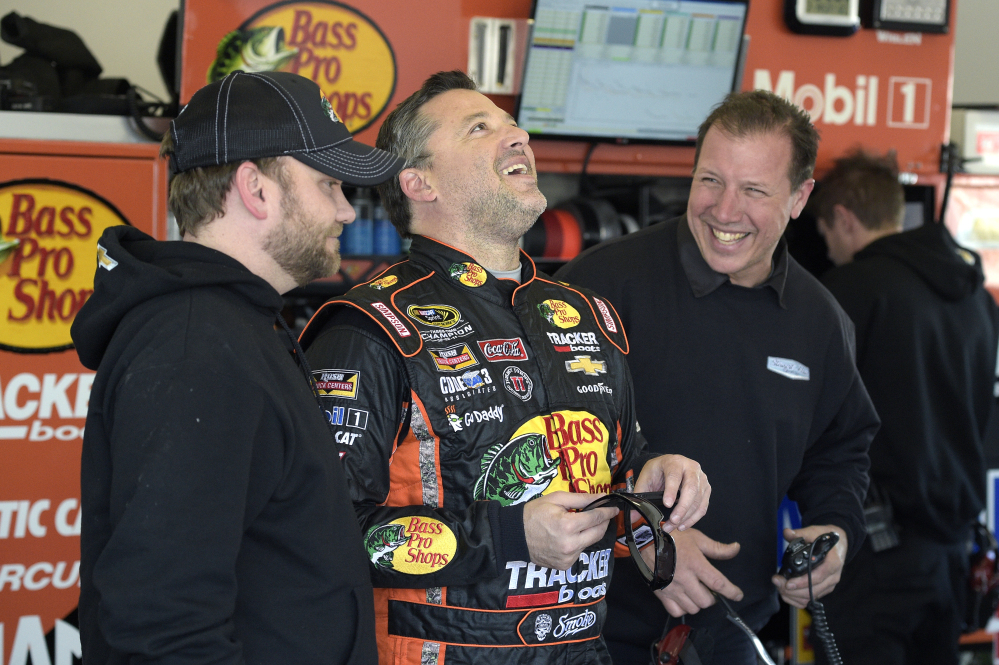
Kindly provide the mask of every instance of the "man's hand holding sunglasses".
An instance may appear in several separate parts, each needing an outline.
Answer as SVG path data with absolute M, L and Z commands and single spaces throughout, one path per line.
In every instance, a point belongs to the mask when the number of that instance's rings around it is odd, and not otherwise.
M 670 510 L 668 521 L 663 525 L 663 530 L 668 533 L 675 529 L 684 530 L 690 527 L 705 515 L 708 508 L 711 488 L 706 476 L 697 462 L 680 455 L 663 455 L 649 460 L 642 469 L 634 489 L 635 493 L 652 492 L 661 492 L 664 506 Z

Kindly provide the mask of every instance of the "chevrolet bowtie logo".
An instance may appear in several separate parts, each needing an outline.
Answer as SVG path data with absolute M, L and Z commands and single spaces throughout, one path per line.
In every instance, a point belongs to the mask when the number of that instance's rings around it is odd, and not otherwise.
M 606 363 L 601 361 L 593 361 L 589 355 L 581 356 L 577 355 L 574 360 L 565 361 L 566 370 L 570 372 L 582 372 L 588 375 L 595 376 L 606 373 Z
M 118 264 L 118 262 L 108 256 L 107 251 L 104 247 L 99 244 L 97 246 L 97 259 L 99 266 L 108 270 L 109 271 L 115 268 Z

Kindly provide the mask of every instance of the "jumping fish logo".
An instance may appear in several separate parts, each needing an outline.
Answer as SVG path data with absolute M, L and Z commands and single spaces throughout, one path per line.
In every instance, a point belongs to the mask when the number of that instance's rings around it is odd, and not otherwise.
M 12 253 L 14 249 L 18 247 L 20 243 L 20 239 L 8 240 L 4 240 L 0 235 L 0 264 Z
M 407 543 L 409 539 L 406 535 L 404 525 L 391 523 L 384 525 L 377 526 L 369 531 L 365 539 L 365 546 L 372 564 L 379 568 L 391 569 L 395 550 Z
M 481 466 L 482 474 L 476 483 L 474 490 L 474 499 L 497 500 L 504 506 L 523 503 L 540 494 L 545 490 L 557 474 L 560 459 L 551 459 L 547 452 L 546 437 L 540 434 L 530 433 L 513 439 L 506 443 L 499 443 L 490 448 L 482 458 Z
M 332 121 L 336 123 L 342 122 L 336 113 L 330 101 L 325 97 L 327 96 L 321 94 L 321 103 L 324 110 L 329 116 Z
M 243 30 L 238 29 L 229 33 L 220 41 L 215 58 L 208 72 L 208 82 L 218 81 L 234 71 L 257 72 L 278 71 L 298 54 L 298 48 L 285 48 L 284 28 L 280 27 L 262 26 Z

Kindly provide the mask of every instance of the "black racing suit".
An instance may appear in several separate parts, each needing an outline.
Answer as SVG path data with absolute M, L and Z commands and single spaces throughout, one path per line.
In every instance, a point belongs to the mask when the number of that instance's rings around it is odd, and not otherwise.
M 301 336 L 329 418 L 332 423 L 368 552 L 375 591 L 380 661 L 386 663 L 559 663 L 610 663 L 600 633 L 605 613 L 604 595 L 613 569 L 614 526 L 567 571 L 548 570 L 529 562 L 523 523 L 523 503 L 553 491 L 600 492 L 633 485 L 634 474 L 649 457 L 635 420 L 630 376 L 625 360 L 627 341 L 620 321 L 608 301 L 535 273 L 534 263 L 524 254 L 522 283 L 495 278 L 462 252 L 424 237 L 415 237 L 409 259 L 392 267 L 377 279 L 323 305 Z

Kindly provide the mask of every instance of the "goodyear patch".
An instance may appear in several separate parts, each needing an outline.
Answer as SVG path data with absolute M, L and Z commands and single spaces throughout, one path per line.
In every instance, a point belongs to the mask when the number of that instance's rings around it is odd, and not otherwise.
M 356 399 L 359 382 L 359 371 L 355 370 L 331 369 L 313 370 L 313 375 L 316 381 L 318 391 L 320 396 L 335 397 L 350 399 Z
M 523 503 L 539 495 L 557 491 L 570 491 L 580 493 L 608 492 L 611 488 L 611 472 L 607 460 L 607 450 L 610 443 L 609 431 L 599 418 L 586 411 L 558 411 L 551 414 L 536 416 L 519 427 L 509 441 L 496 444 L 489 449 L 481 460 L 481 472 L 474 489 L 474 499 L 496 500 L 505 506 Z
M 434 305 L 413 305 L 407 308 L 407 315 L 415 321 L 424 325 L 440 328 L 452 328 L 460 322 L 461 318 L 461 313 L 456 308 L 446 305 L 432 304 Z
M 453 558 L 457 548 L 457 540 L 452 530 L 444 523 L 436 519 L 423 516 L 410 516 L 397 519 L 387 524 L 375 526 L 366 533 L 364 543 L 371 563 L 377 568 L 392 570 L 407 574 L 426 574 L 436 572 L 446 566 Z
M 561 300 L 549 299 L 537 305 L 540 314 L 552 325 L 559 328 L 564 329 L 576 327 L 580 323 L 581 319 L 578 311 L 571 305 Z
M 467 344 L 459 344 L 447 347 L 434 349 L 430 348 L 427 349 L 433 358 L 436 366 L 439 371 L 447 371 L 451 372 L 460 370 L 477 365 L 478 363 L 470 348 Z
M 465 285 L 471 287 L 477 287 L 481 286 L 485 283 L 488 274 L 486 270 L 476 263 L 465 262 L 451 264 L 449 271 L 451 278 L 456 280 Z

